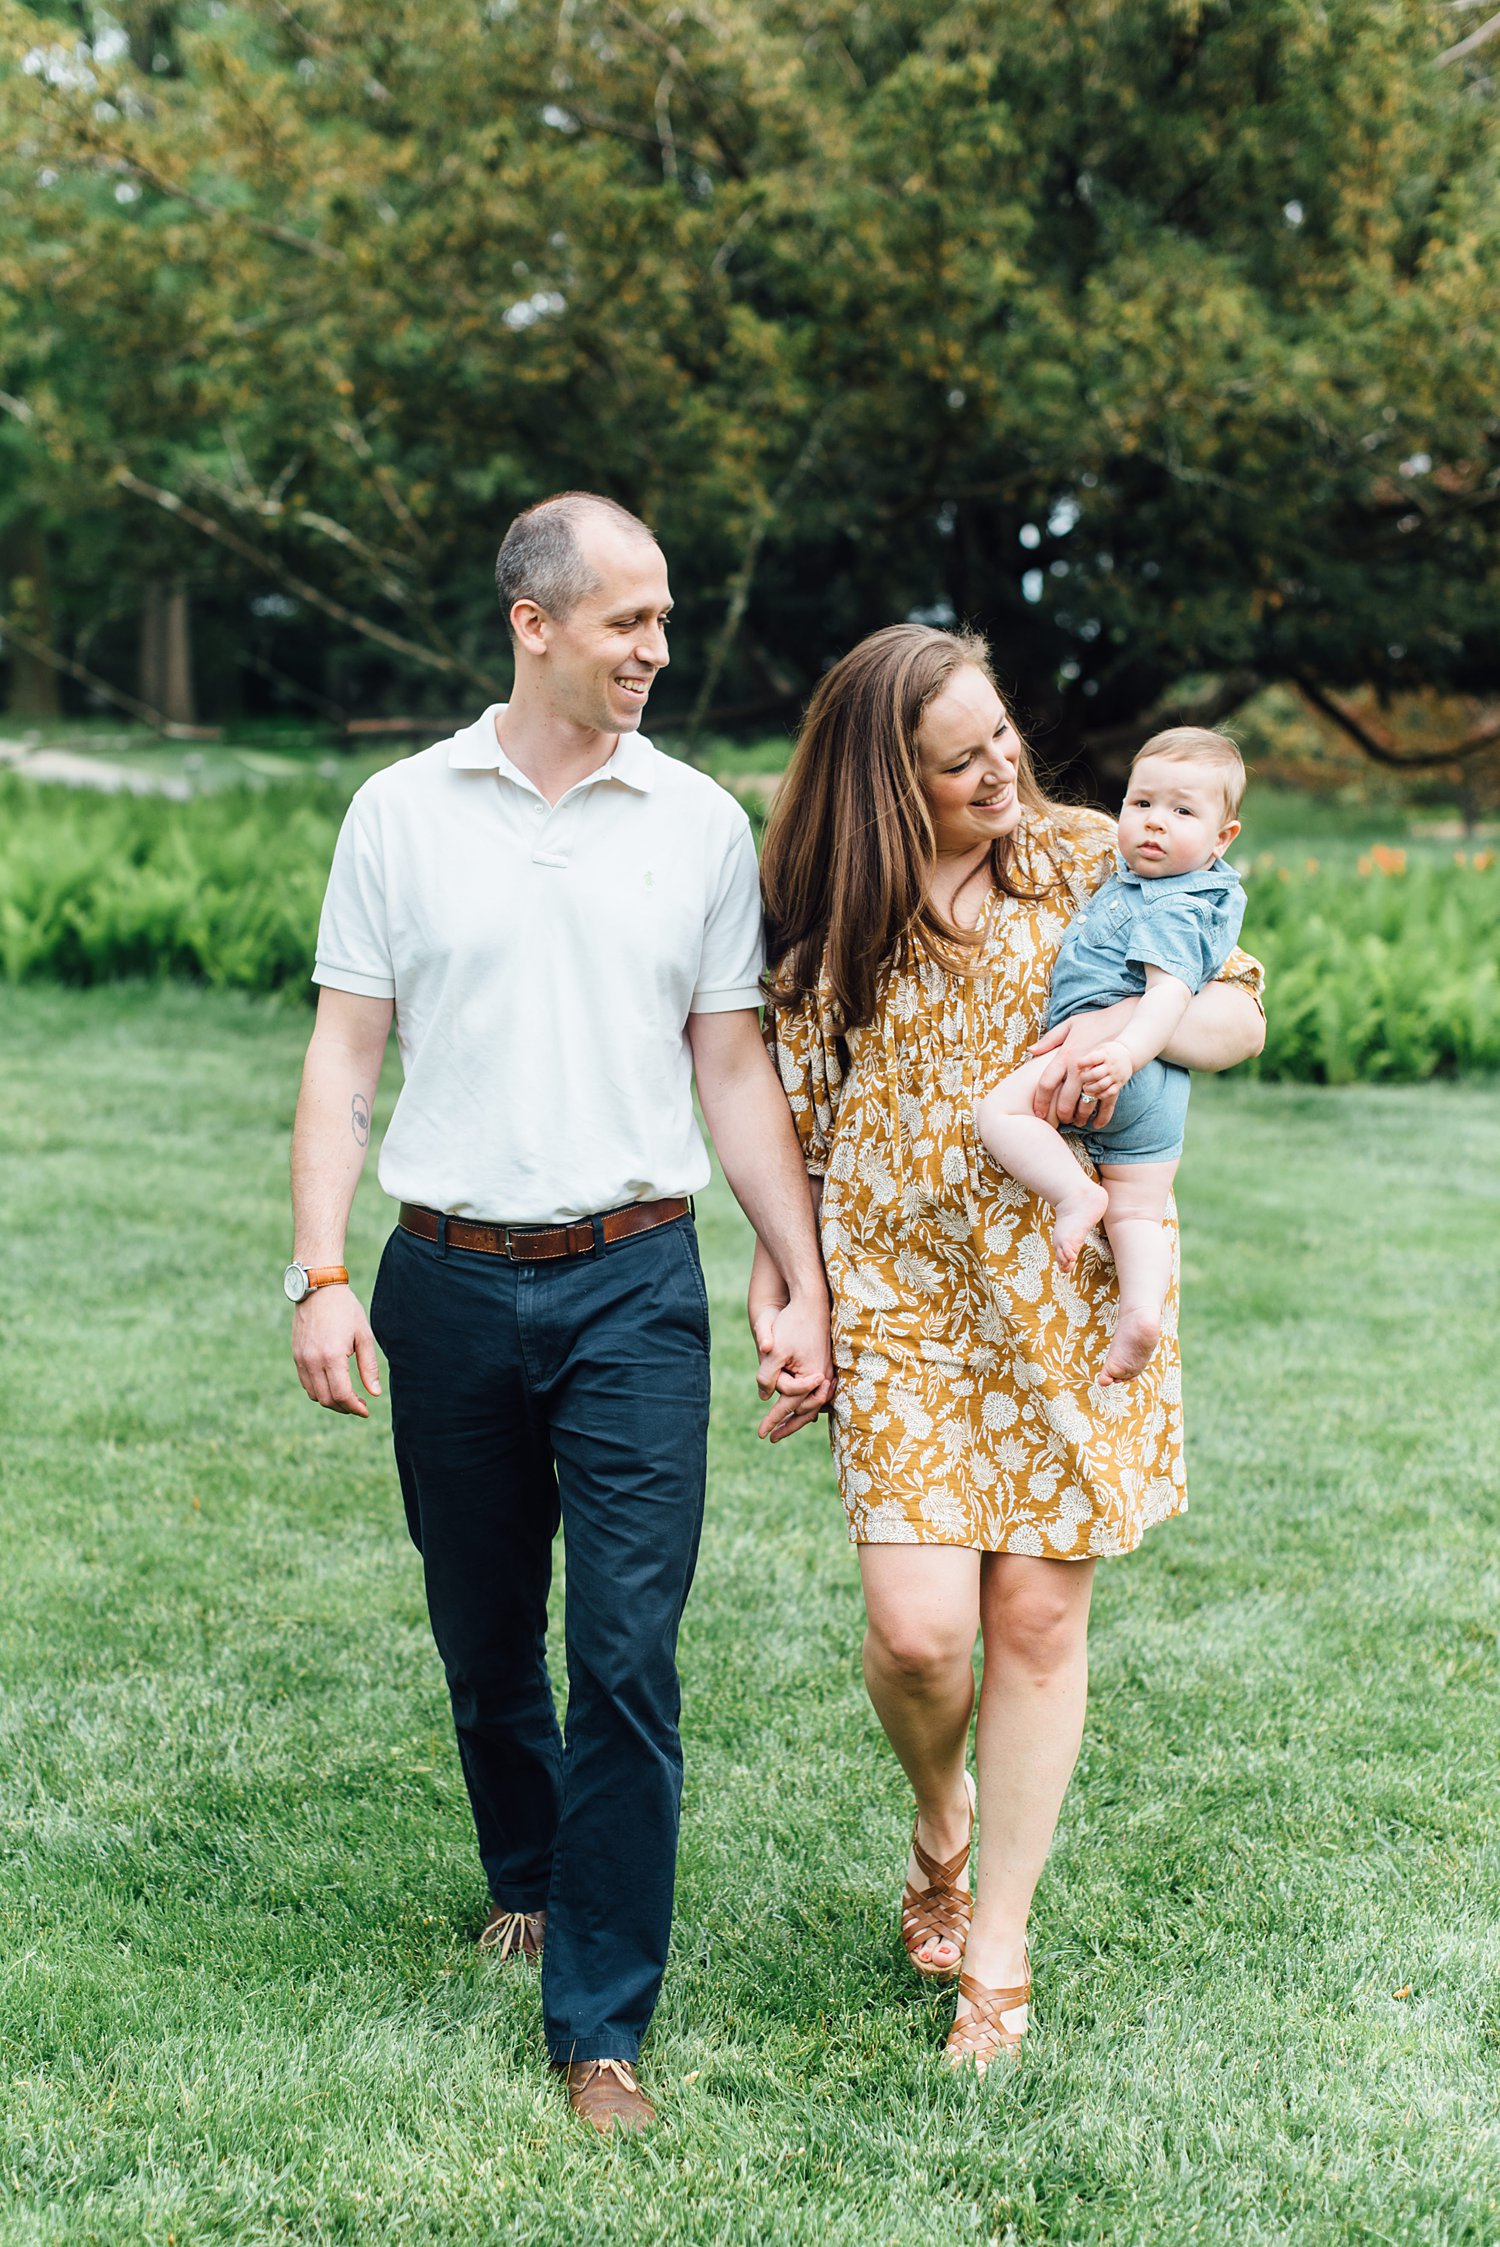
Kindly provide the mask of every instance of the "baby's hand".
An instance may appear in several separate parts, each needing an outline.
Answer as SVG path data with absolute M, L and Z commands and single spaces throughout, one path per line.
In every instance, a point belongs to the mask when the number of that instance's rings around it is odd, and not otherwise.
M 1126 1046 L 1120 1040 L 1108 1040 L 1087 1052 L 1080 1063 L 1080 1079 L 1084 1091 L 1096 1100 L 1117 1095 L 1134 1073 L 1132 1060 Z

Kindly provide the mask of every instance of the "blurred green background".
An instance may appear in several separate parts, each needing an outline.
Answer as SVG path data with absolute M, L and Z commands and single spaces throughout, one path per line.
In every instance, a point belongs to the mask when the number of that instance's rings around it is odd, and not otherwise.
M 604 489 L 657 526 L 674 572 L 676 658 L 652 714 L 692 752 L 790 727 L 819 672 L 864 632 L 901 617 L 968 621 L 989 634 L 1016 712 L 1050 770 L 1107 799 L 1138 741 L 1167 719 L 1255 717 L 1292 765 L 1362 759 L 1473 823 L 1496 808 L 1500 226 L 1492 26 L 1438 0 L 1140 0 L 964 0 L 733 0 L 680 4 L 281 0 L 0 0 L 0 682 L 16 730 L 109 709 L 175 729 L 226 727 L 272 756 L 293 729 L 469 714 L 506 687 L 489 565 L 512 513 L 562 486 Z

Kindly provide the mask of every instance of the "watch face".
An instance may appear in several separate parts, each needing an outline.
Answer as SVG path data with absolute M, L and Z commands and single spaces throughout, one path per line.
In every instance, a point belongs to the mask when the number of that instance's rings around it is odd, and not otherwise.
M 310 1290 L 306 1269 L 298 1263 L 292 1263 L 286 1267 L 283 1280 L 284 1293 L 290 1302 L 297 1303 L 304 1299 Z

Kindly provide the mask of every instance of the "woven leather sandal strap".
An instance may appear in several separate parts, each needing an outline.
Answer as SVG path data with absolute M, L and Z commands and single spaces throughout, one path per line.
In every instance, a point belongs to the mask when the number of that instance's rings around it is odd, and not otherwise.
M 965 1843 L 962 1849 L 946 1861 L 938 1860 L 929 1854 L 917 1839 L 917 1832 L 914 1826 L 911 1848 L 919 1869 L 931 1887 L 941 1886 L 950 1887 L 956 1882 L 957 1877 L 966 1867 L 970 1853 L 971 1841 Z
M 949 1940 L 967 1934 L 972 1912 L 972 1900 L 967 1892 L 956 1890 L 939 1891 L 930 1889 L 920 1892 L 908 1885 L 902 1900 L 902 1931 L 908 1942 L 920 1944 L 933 1936 L 941 1940 Z
M 999 2027 L 1004 2013 L 1029 2003 L 1031 1996 L 1031 1983 L 1011 1988 L 997 1988 L 983 1985 L 968 1974 L 961 1974 L 958 1985 L 959 1995 L 973 2007 L 973 2013 L 969 2018 L 977 2025 Z M 961 2029 L 969 2023 L 960 2020 L 955 2025 Z

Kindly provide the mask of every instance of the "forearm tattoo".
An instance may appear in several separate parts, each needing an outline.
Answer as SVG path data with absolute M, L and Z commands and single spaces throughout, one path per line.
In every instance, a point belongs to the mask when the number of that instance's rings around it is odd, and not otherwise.
M 368 1103 L 363 1095 L 355 1094 L 351 1106 L 351 1126 L 355 1139 L 361 1147 L 367 1146 L 370 1128 L 370 1112 Z

